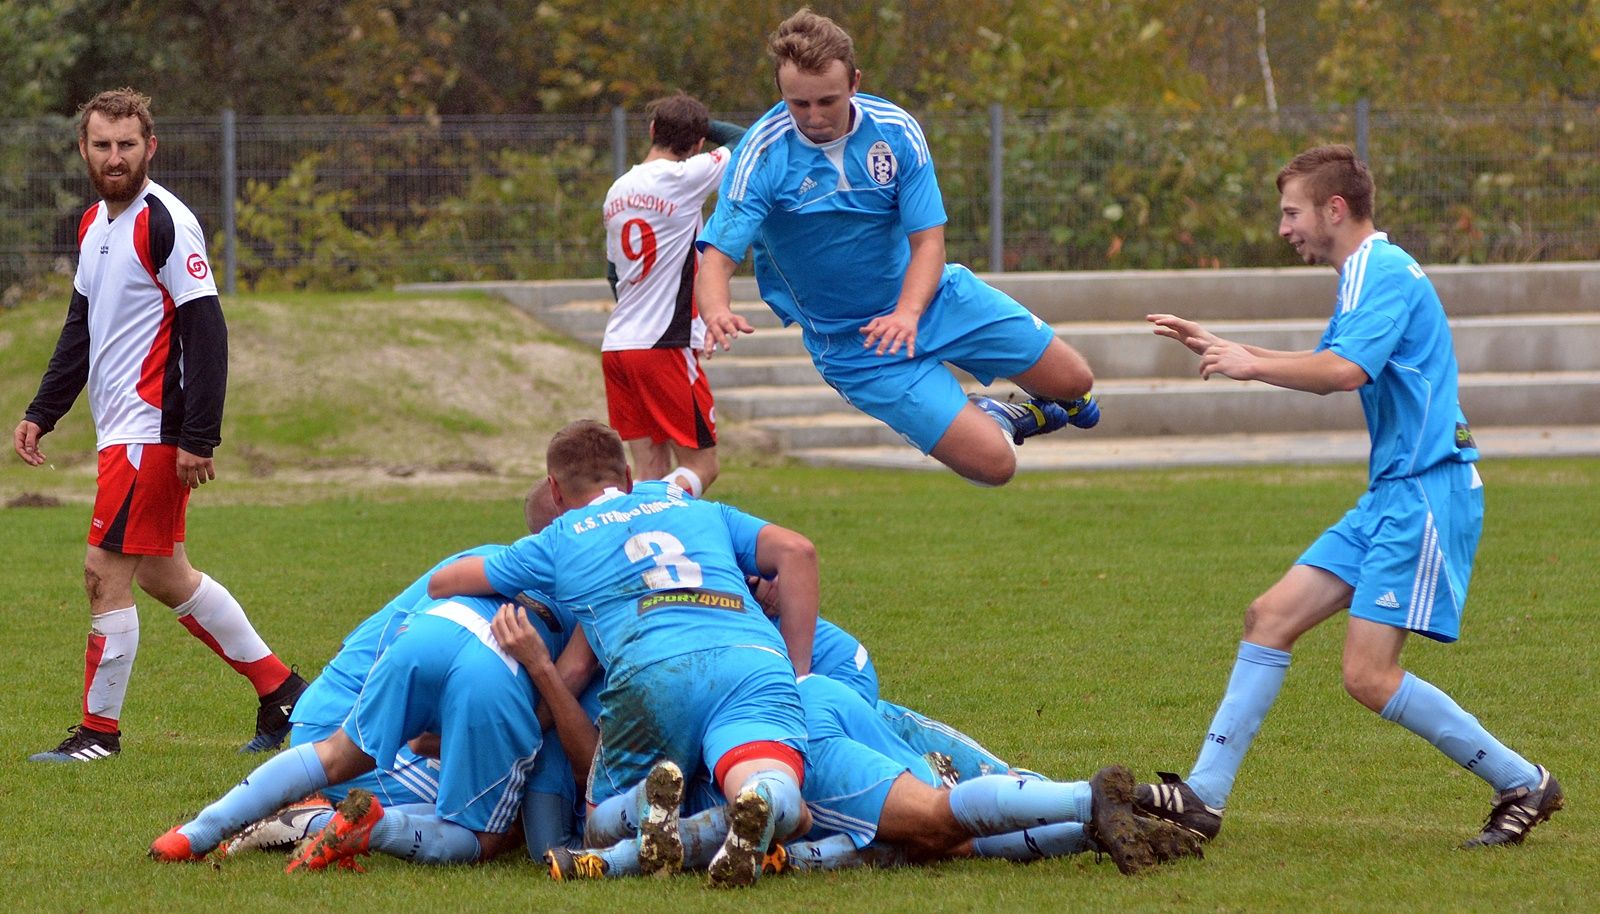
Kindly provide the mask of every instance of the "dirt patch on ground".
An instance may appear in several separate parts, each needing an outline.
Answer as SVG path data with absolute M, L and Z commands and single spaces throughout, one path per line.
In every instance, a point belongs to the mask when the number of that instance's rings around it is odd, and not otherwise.
M 30 492 L 23 492 L 7 500 L 3 506 L 7 508 L 39 508 L 58 507 L 62 505 L 63 501 L 57 497 L 45 494 Z

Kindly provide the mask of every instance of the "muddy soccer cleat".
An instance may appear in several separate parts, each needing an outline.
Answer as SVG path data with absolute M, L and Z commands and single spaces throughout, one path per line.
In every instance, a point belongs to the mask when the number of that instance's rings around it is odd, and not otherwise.
M 69 736 L 54 749 L 33 754 L 28 759 L 34 762 L 49 762 L 53 763 L 94 761 L 114 756 L 120 752 L 120 731 L 106 732 L 91 729 L 81 724 L 68 728 Z
M 293 872 L 303 869 L 320 870 L 336 864 L 354 869 L 354 856 L 367 854 L 372 830 L 384 814 L 382 806 L 370 792 L 356 788 L 339 804 L 333 817 L 321 832 L 304 839 L 284 871 Z
M 1085 830 L 1088 837 L 1100 851 L 1109 855 L 1121 874 L 1131 875 L 1155 865 L 1158 861 L 1155 853 L 1139 828 L 1133 806 L 1135 786 L 1131 772 L 1121 766 L 1108 766 L 1097 772 L 1090 781 L 1092 804 L 1091 820 Z
M 1192 832 L 1161 819 L 1136 816 L 1134 822 L 1140 838 L 1151 849 L 1157 863 L 1169 863 L 1186 857 L 1203 858 L 1202 840 Z
M 287 806 L 251 824 L 219 847 L 219 853 L 225 857 L 253 849 L 268 851 L 287 851 L 309 836 L 311 824 L 317 816 L 334 810 L 333 804 L 319 794 L 314 794 Z
M 205 854 L 194 852 L 188 837 L 175 826 L 154 841 L 147 852 L 150 858 L 159 862 L 196 862 L 204 859 Z
M 1520 844 L 1534 826 L 1548 819 L 1564 806 L 1564 793 L 1560 784 L 1544 766 L 1536 766 L 1541 779 L 1534 788 L 1521 787 L 1501 792 L 1495 796 L 1495 804 L 1480 833 L 1460 846 L 1464 849 L 1489 846 L 1506 846 Z
M 1189 785 L 1176 774 L 1169 772 L 1158 772 L 1161 784 L 1138 784 L 1135 793 L 1135 807 L 1139 814 L 1169 822 L 1192 833 L 1204 841 L 1213 840 L 1220 831 L 1223 811 L 1212 807 L 1203 802 Z
M 600 879 L 604 879 L 609 868 L 605 860 L 597 854 L 590 852 L 576 852 L 564 847 L 556 847 L 546 851 L 544 856 L 552 880 L 560 882 Z
M 308 687 L 308 683 L 292 670 L 289 677 L 272 692 L 261 697 L 258 709 L 255 734 L 239 751 L 243 753 L 267 752 L 279 748 L 287 737 L 291 728 L 290 716 L 296 703 Z
M 738 888 L 752 886 L 761 874 L 773 825 L 772 805 L 762 789 L 747 787 L 739 792 L 730 806 L 728 835 L 709 865 L 708 885 L 714 888 Z
M 647 806 L 640 824 L 639 864 L 642 875 L 671 874 L 681 871 L 684 858 L 684 850 L 679 830 L 679 812 L 684 790 L 684 777 L 679 767 L 670 760 L 662 760 L 652 768 L 645 781 L 645 797 Z

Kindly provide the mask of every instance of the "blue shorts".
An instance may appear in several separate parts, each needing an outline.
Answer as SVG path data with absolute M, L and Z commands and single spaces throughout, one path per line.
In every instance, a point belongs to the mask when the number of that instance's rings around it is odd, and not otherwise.
M 939 288 L 919 323 L 915 357 L 880 355 L 862 345 L 864 337 L 860 333 L 805 334 L 805 344 L 820 375 L 854 407 L 882 421 L 925 454 L 930 452 L 968 402 L 960 383 L 943 363 L 954 364 L 987 385 L 997 377 L 1015 377 L 1035 365 L 1055 335 L 1053 329 L 1010 297 L 982 282 L 963 266 L 947 266 Z
M 397 750 L 392 766 L 376 769 L 345 782 L 330 785 L 319 791 L 332 802 L 338 803 L 353 789 L 364 789 L 376 796 L 385 807 L 422 803 L 431 805 L 437 802 L 440 761 L 417 755 L 406 745 Z M 292 726 L 289 738 L 290 747 L 320 741 L 340 729 L 339 725 L 316 725 L 300 722 Z
M 596 805 L 623 792 L 642 780 L 657 760 L 671 759 L 691 778 L 703 771 L 714 771 L 719 760 L 732 749 L 751 742 L 781 742 L 805 754 L 806 726 L 790 660 L 779 651 L 753 645 L 694 651 L 658 661 L 610 679 L 601 695 L 600 745 L 589 783 L 589 804 Z
M 382 768 L 390 768 L 407 740 L 427 731 L 441 735 L 437 809 L 443 819 L 478 832 L 502 833 L 512 827 L 520 810 L 525 783 L 541 746 L 541 732 L 533 711 L 533 689 L 520 665 L 494 647 L 487 620 L 460 604 L 448 602 L 411 617 L 407 626 L 375 663 L 342 729 Z
M 1309 547 L 1296 563 L 1325 569 L 1354 588 L 1350 610 L 1352 616 L 1415 632 L 1446 643 L 1457 640 L 1483 520 L 1483 486 L 1475 464 L 1450 462 L 1434 467 L 1421 475 L 1375 483 L 1346 515 Z
M 922 755 L 896 736 L 874 706 L 866 703 L 857 693 L 825 676 L 808 676 L 798 684 L 810 736 L 803 795 L 815 822 L 806 839 L 814 840 L 834 834 L 846 834 L 858 848 L 866 846 L 876 835 L 884 804 L 894 781 L 907 772 L 933 786 L 941 785 Z
M 894 734 L 919 753 L 938 752 L 949 757 L 961 781 L 992 774 L 1004 774 L 1012 772 L 1010 766 L 968 735 L 940 721 L 929 718 L 911 709 L 880 699 L 876 704 L 876 710 Z

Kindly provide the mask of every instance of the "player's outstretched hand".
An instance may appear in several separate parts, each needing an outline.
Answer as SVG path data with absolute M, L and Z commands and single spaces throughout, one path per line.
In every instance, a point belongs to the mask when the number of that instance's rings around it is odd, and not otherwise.
M 750 334 L 756 331 L 744 317 L 729 311 L 704 318 L 706 329 L 705 339 L 702 355 L 709 359 L 719 347 L 725 351 L 730 351 L 734 340 L 740 333 Z
M 1178 341 L 1197 355 L 1203 355 L 1208 348 L 1219 342 L 1218 337 L 1197 323 L 1169 314 L 1149 314 L 1145 319 L 1155 325 L 1154 333 Z
M 531 672 L 540 667 L 554 667 L 547 648 L 537 630 L 527 618 L 525 609 L 509 602 L 502 604 L 491 624 L 491 632 L 501 648 Z
M 876 348 L 876 355 L 897 354 L 903 345 L 906 358 L 914 358 L 918 319 L 898 311 L 876 317 L 859 330 L 864 335 L 863 348 Z
M 1219 375 L 1237 380 L 1254 380 L 1254 355 L 1241 344 L 1219 339 L 1201 353 L 1200 372 L 1202 379 L 1208 379 L 1213 375 Z
M 47 458 L 38 450 L 38 441 L 40 437 L 40 427 L 30 420 L 23 419 L 14 430 L 14 448 L 16 452 L 23 461 L 32 466 L 38 466 L 43 464 Z
M 182 483 L 190 489 L 196 489 L 205 483 L 215 478 L 215 471 L 213 459 L 209 457 L 200 457 L 187 451 L 180 447 L 177 451 L 176 462 L 176 473 Z

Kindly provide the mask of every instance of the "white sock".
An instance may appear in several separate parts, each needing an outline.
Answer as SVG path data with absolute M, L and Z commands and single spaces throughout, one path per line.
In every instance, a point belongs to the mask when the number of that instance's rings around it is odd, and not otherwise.
M 662 479 L 674 483 L 697 498 L 702 495 L 704 488 L 702 480 L 696 472 L 684 466 L 678 466 L 666 474 Z
M 118 723 L 139 641 L 139 622 L 136 607 L 130 606 L 93 616 L 86 650 L 85 663 L 89 681 L 84 697 L 85 723 L 95 723 L 94 729 L 119 730 Z
M 226 588 L 202 573 L 202 580 L 190 599 L 173 609 L 180 620 L 187 616 L 214 641 L 218 650 L 227 660 L 243 663 L 250 663 L 268 657 L 272 652 L 255 630 L 237 601 Z

